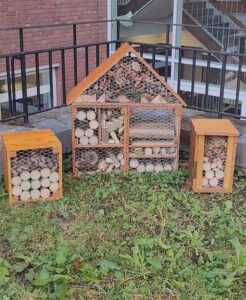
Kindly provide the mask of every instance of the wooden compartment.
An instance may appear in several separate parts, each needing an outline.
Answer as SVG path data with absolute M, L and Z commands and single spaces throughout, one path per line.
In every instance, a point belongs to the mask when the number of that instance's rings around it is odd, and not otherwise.
M 197 119 L 193 119 L 191 129 L 190 151 L 189 164 L 189 175 L 193 190 L 196 192 L 207 193 L 232 193 L 234 167 L 235 163 L 236 150 L 239 133 L 238 131 L 229 120 Z
M 38 200 L 56 200 L 62 198 L 62 147 L 60 142 L 53 132 L 50 130 L 39 130 L 37 131 L 21 132 L 2 134 L 3 156 L 3 172 L 5 185 L 9 195 L 10 202 L 32 202 Z
M 145 159 L 159 161 L 159 166 L 157 170 L 161 169 L 160 165 L 167 170 L 175 170 L 178 166 L 178 161 L 181 121 L 182 109 L 185 103 L 142 57 L 131 47 L 126 43 L 69 92 L 68 97 L 68 104 L 72 104 L 72 132 L 73 166 L 73 175 L 78 176 L 82 173 L 92 174 L 105 171 L 133 170 L 129 165 L 129 160 L 133 159 L 141 161 Z M 110 153 L 117 154 L 120 150 L 124 158 L 120 160 L 121 167 L 107 167 L 98 168 L 97 164 L 100 160 L 104 160 L 100 165 L 106 165 L 104 161 Z M 86 152 L 93 153 L 96 162 L 93 167 L 84 162 L 89 156 L 85 159 Z M 171 163 L 171 167 L 167 165 L 169 160 Z M 116 159 L 114 159 L 115 165 L 118 166 Z

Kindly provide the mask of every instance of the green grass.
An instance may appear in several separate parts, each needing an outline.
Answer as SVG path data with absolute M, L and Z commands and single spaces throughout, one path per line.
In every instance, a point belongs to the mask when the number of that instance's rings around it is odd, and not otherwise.
M 147 299 L 246 299 L 246 178 L 239 170 L 236 174 L 234 192 L 230 195 L 198 195 L 189 190 L 186 185 L 187 171 L 182 169 L 174 173 L 162 173 L 157 176 L 149 174 L 140 175 L 134 174 L 103 175 L 73 179 L 66 175 L 64 179 L 64 196 L 63 200 L 46 203 L 37 203 L 31 206 L 17 205 L 9 205 L 2 184 L 0 188 L 0 299 Z

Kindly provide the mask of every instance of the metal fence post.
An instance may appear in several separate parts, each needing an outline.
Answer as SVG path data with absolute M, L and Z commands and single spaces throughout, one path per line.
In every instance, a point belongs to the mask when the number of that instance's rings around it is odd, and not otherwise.
M 117 50 L 120 46 L 120 20 L 117 20 L 116 23 L 116 28 L 117 32 L 116 36 L 117 40 L 116 44 L 116 48 Z
M 25 54 L 21 53 L 23 54 L 20 54 L 21 68 L 21 73 L 22 91 L 23 106 L 24 118 L 24 122 L 27 123 L 29 122 L 28 104 L 27 93 L 26 73 L 26 69 Z
M 73 51 L 74 67 L 74 85 L 77 85 L 78 80 L 77 75 L 78 71 L 77 73 L 77 49 L 78 48 L 74 47 Z M 75 46 L 77 45 L 77 28 L 76 24 L 73 24 L 73 46 Z
M 222 118 L 223 112 L 224 98 L 225 80 L 226 70 L 227 58 L 227 54 L 224 54 L 224 57 L 222 61 L 222 66 L 220 80 L 220 94 L 218 106 L 218 118 Z

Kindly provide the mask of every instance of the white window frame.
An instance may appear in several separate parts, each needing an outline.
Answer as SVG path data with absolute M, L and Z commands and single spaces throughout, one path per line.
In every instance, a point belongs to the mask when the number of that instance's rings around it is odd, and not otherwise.
M 53 105 L 57 107 L 57 94 L 56 85 L 56 70 L 59 66 L 59 64 L 53 64 L 52 67 L 53 87 Z M 50 93 L 50 86 L 51 85 L 48 84 L 44 85 L 40 85 L 40 92 L 41 96 L 43 94 Z M 37 87 L 33 87 L 31 88 L 27 88 L 27 97 L 30 97 L 37 96 Z M 1 103 L 8 102 L 8 92 L 0 94 L 0 106 L 2 104 Z M 36 70 L 34 66 L 33 68 L 27 68 L 26 71 L 26 76 L 36 74 Z M 40 73 L 45 72 L 49 72 L 49 66 L 47 65 L 43 65 L 45 66 L 40 66 L 39 69 Z M 23 96 L 22 90 L 19 90 L 15 92 L 16 100 L 21 99 Z M 6 80 L 7 74 L 6 72 L 1 72 L 0 75 L 0 80 Z M 15 73 L 15 77 L 16 77 L 21 74 L 21 70 L 16 70 Z M 0 115 L 1 117 L 1 112 Z

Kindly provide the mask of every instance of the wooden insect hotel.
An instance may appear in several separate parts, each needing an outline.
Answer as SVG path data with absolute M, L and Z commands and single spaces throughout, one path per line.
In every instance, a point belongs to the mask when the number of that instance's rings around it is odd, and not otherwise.
M 130 170 L 140 172 L 148 171 L 157 173 L 164 170 L 170 171 L 176 169 L 178 165 L 181 119 L 182 109 L 185 104 L 182 100 L 161 77 L 129 44 L 125 43 L 112 55 L 108 58 L 73 89 L 68 93 L 68 103 L 72 105 L 72 128 L 73 162 L 73 175 L 78 177 L 81 173 L 94 174 L 98 172 L 125 171 Z
M 191 186 L 195 192 L 206 193 L 232 193 L 234 167 L 235 163 L 236 150 L 239 133 L 232 123 L 228 120 L 198 119 L 193 119 L 191 129 L 190 152 L 189 165 Z
M 39 130 L 37 131 L 21 132 L 2 134 L 3 160 L 3 172 L 5 185 L 9 195 L 10 202 L 32 202 L 36 200 L 54 200 L 62 197 L 62 147 L 60 142 L 53 132 L 50 130 Z

